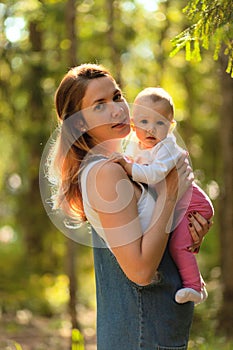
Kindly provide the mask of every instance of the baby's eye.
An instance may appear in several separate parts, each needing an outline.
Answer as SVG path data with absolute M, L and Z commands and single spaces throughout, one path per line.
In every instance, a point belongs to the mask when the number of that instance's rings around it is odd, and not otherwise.
M 140 120 L 140 123 L 145 125 L 146 123 L 147 125 L 148 121 L 147 119 L 144 119 Z
M 162 121 L 157 121 L 157 125 L 158 125 L 162 126 L 166 124 Z

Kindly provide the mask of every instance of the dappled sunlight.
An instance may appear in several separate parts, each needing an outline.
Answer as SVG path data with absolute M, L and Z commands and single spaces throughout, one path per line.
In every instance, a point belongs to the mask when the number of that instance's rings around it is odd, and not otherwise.
M 22 184 L 22 180 L 19 174 L 13 173 L 15 174 L 10 175 L 8 179 L 8 184 L 11 190 L 14 191 L 18 190 L 21 186 Z
M 15 242 L 16 238 L 17 238 L 16 234 L 14 230 L 11 226 L 7 225 L 6 225 L 0 228 L 0 242 L 4 244 L 9 244 Z
M 71 284 L 74 288 L 73 307 L 86 343 L 85 350 L 96 350 L 96 312 L 95 281 L 91 231 L 88 223 L 81 225 L 61 215 L 57 219 L 51 208 L 51 186 L 41 182 L 45 208 L 40 197 L 39 175 L 44 176 L 43 150 L 57 126 L 54 97 L 58 83 L 69 68 L 79 63 L 92 62 L 105 65 L 113 74 L 130 106 L 138 92 L 149 86 L 161 86 L 173 96 L 179 140 L 188 151 L 196 182 L 211 197 L 215 210 L 213 224 L 204 240 L 197 258 L 209 295 L 205 302 L 195 307 L 194 318 L 188 350 L 233 350 L 232 330 L 227 334 L 226 328 L 231 326 L 232 320 L 228 314 L 221 332 L 217 332 L 220 318 L 219 311 L 223 305 L 230 310 L 223 293 L 226 289 L 231 296 L 232 238 L 232 183 L 230 179 L 232 167 L 232 145 L 230 133 L 232 129 L 232 81 L 227 80 L 232 70 L 229 44 L 223 55 L 221 33 L 226 41 L 232 27 L 232 23 L 221 25 L 221 16 L 230 15 L 230 11 L 224 11 L 213 20 L 206 19 L 203 35 L 211 29 L 216 22 L 219 26 L 218 36 L 204 37 L 204 48 L 198 46 L 198 41 L 186 35 L 182 38 L 187 41 L 183 49 L 172 57 L 172 39 L 190 25 L 195 24 L 195 20 L 187 17 L 183 11 L 184 1 L 148 0 L 105 1 L 95 0 L 69 1 L 57 0 L 20 0 L 0 2 L 0 20 L 1 24 L 0 43 L 1 52 L 0 59 L 0 231 L 0 350 L 64 350 L 70 348 L 72 323 L 69 307 Z M 191 15 L 199 16 L 203 15 L 202 6 L 206 6 L 206 16 L 208 12 L 207 1 L 192 1 L 201 7 L 194 9 Z M 74 243 L 73 251 L 69 250 L 67 241 Z M 229 1 L 223 0 L 218 5 L 229 6 Z M 73 332 L 75 341 L 79 341 L 79 332 Z
M 207 184 L 206 189 L 207 187 L 207 192 L 210 197 L 212 200 L 216 200 L 220 194 L 220 188 L 217 182 L 213 180 Z
M 6 28 L 6 36 L 9 41 L 13 43 L 18 41 L 21 40 L 25 40 L 28 34 L 27 30 L 26 29 L 26 23 L 23 17 L 8 17 L 5 21 L 4 23 Z
M 42 281 L 45 286 L 44 294 L 46 299 L 53 310 L 57 312 L 57 311 L 62 308 L 62 310 L 67 303 L 69 299 L 68 282 L 69 284 L 68 277 L 65 275 L 60 275 L 56 277 L 55 277 L 51 275 L 45 275 L 42 277 Z

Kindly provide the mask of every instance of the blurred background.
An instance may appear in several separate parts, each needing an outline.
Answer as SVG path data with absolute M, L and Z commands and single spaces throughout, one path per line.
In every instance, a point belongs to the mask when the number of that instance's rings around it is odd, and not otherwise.
M 57 125 L 53 99 L 55 91 L 61 79 L 70 67 L 82 63 L 90 62 L 103 64 L 111 71 L 123 90 L 130 104 L 141 88 L 160 85 L 172 95 L 176 107 L 175 116 L 178 124 L 177 129 L 188 148 L 197 181 L 212 199 L 215 209 L 214 224 L 205 239 L 197 258 L 210 295 L 207 301 L 196 307 L 189 345 L 189 349 L 233 350 L 233 286 L 232 271 L 233 267 L 232 196 L 232 155 L 233 87 L 231 75 L 231 65 L 232 53 L 226 43 L 232 40 L 232 1 L 209 1 L 156 0 L 95 0 L 9 0 L 0 2 L 0 229 L 0 349 L 35 350 L 95 349 L 95 291 L 92 254 L 91 248 L 74 242 L 66 237 L 50 221 L 42 204 L 39 187 L 39 172 L 40 160 L 47 141 Z M 200 14 L 206 14 L 209 5 L 210 10 L 200 33 L 197 25 L 181 37 L 177 37 L 181 32 L 200 20 Z M 188 4 L 194 3 L 189 16 L 182 9 Z M 218 27 L 217 35 L 212 26 Z M 218 3 L 224 6 L 223 13 Z

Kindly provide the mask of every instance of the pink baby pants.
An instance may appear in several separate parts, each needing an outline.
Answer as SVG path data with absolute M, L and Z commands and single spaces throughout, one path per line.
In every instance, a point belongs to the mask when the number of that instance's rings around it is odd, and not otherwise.
M 188 214 L 196 211 L 208 220 L 213 216 L 213 207 L 211 201 L 201 188 L 194 184 L 185 194 L 178 203 L 176 207 L 176 226 L 171 235 L 171 238 L 169 244 L 170 253 L 177 266 L 182 279 L 184 288 L 188 287 L 200 292 L 202 284 L 200 274 L 195 255 L 187 249 L 194 243 L 188 227 L 190 222 L 188 219 Z

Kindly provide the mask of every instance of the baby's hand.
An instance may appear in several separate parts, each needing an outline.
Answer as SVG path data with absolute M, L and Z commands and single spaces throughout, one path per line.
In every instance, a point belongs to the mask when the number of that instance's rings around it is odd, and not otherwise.
M 127 162 L 127 158 L 120 153 L 116 152 L 114 152 L 109 158 L 110 161 L 118 163 L 122 166 L 124 167 Z
M 124 160 L 124 157 L 121 153 L 115 152 L 114 153 L 113 152 L 109 158 L 110 161 L 117 162 L 122 160 L 123 158 Z
M 109 157 L 109 161 L 115 162 L 118 163 L 124 168 L 128 175 L 132 176 L 132 159 L 128 158 L 128 157 L 121 154 L 122 153 L 115 152 Z

